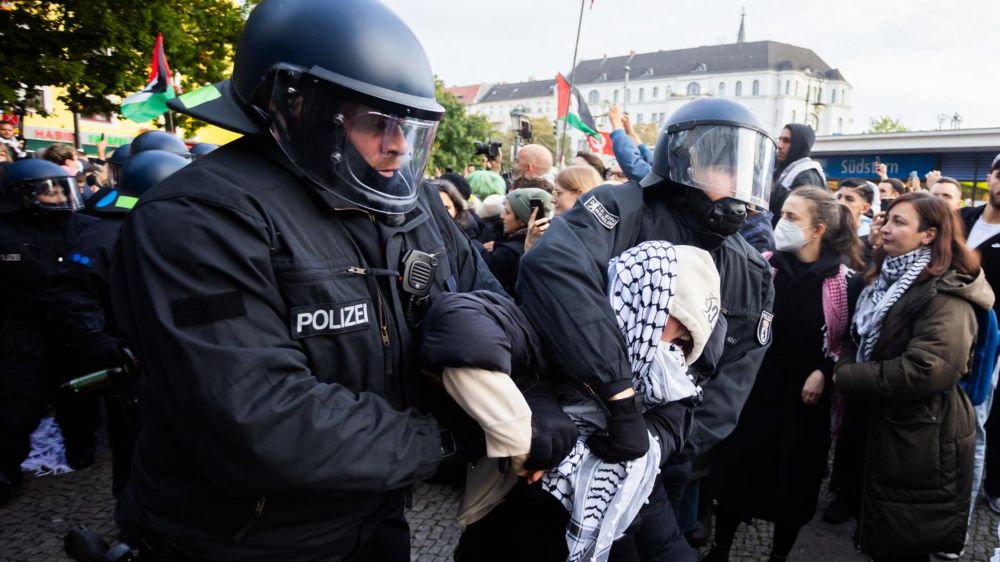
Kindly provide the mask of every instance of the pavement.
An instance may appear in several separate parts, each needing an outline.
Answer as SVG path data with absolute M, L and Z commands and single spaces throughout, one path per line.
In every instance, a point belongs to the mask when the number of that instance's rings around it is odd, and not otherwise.
M 71 528 L 82 523 L 112 542 L 117 534 L 112 517 L 114 501 L 111 495 L 111 462 L 106 440 L 101 439 L 95 464 L 87 469 L 63 475 L 39 477 L 27 475 L 23 490 L 0 510 L 0 562 L 49 562 L 70 560 L 63 554 L 63 536 Z M 461 531 L 454 521 L 459 499 L 459 491 L 443 485 L 421 484 L 415 490 L 413 506 L 408 515 L 412 531 L 411 560 L 425 562 L 450 560 Z M 850 537 L 854 522 L 839 525 L 826 524 L 818 517 L 804 528 L 789 561 L 832 562 L 864 561 L 870 559 L 854 550 Z M 972 523 L 970 543 L 962 560 L 988 561 L 994 549 L 998 547 L 997 530 L 1000 520 L 980 498 Z M 735 540 L 730 559 L 734 562 L 767 560 L 770 547 L 771 525 L 764 521 L 748 526 L 743 524 Z M 819 510 L 825 509 L 826 499 L 821 498 Z

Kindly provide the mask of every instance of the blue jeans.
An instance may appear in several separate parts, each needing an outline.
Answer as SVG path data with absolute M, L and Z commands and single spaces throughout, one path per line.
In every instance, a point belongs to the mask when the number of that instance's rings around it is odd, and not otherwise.
M 970 525 L 982 481 L 985 464 L 986 448 L 986 422 L 989 417 L 1000 372 L 1000 360 L 993 373 L 991 390 L 982 404 L 974 407 L 976 418 L 976 437 L 974 463 L 974 477 L 972 489 L 972 500 L 970 505 L 969 520 Z

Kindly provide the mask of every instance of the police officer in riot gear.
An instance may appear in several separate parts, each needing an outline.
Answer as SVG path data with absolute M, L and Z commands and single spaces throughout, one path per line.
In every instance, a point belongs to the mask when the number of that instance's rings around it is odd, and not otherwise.
M 3 304 L 0 308 L 0 503 L 6 500 L 12 488 L 21 483 L 20 465 L 30 452 L 29 437 L 45 413 L 54 383 L 53 339 L 46 326 L 46 284 L 56 273 L 60 263 L 66 259 L 69 245 L 95 219 L 72 213 L 82 205 L 75 177 L 69 176 L 62 167 L 44 160 L 25 159 L 5 167 L 0 205 L 0 292 L 3 296 Z
M 751 112 L 731 100 L 699 99 L 680 107 L 660 130 L 651 173 L 641 181 L 597 188 L 581 198 L 581 202 L 554 224 L 523 259 L 517 290 L 525 313 L 546 340 L 555 364 L 563 367 L 565 376 L 590 386 L 613 412 L 606 432 L 592 449 L 609 459 L 636 458 L 646 451 L 645 436 L 619 430 L 632 425 L 640 414 L 632 405 L 633 395 L 628 357 L 605 293 L 607 264 L 611 258 L 642 241 L 660 240 L 697 246 L 712 253 L 722 280 L 722 307 L 725 335 L 721 356 L 701 360 L 691 368 L 713 379 L 704 385 L 704 401 L 696 410 L 688 444 L 689 456 L 706 452 L 732 431 L 770 340 L 771 274 L 760 254 L 735 234 L 746 220 L 747 204 L 767 207 L 775 146 Z M 665 500 L 660 489 L 640 517 L 672 519 L 637 522 L 635 543 L 646 559 L 695 559 L 668 511 L 654 507 Z M 646 413 L 653 430 L 679 427 L 675 416 Z M 565 256 L 579 256 L 579 260 L 566 260 Z
M 191 154 L 186 144 L 174 135 L 168 132 L 159 130 L 149 130 L 138 135 L 129 145 L 129 153 L 125 156 L 130 157 L 147 150 L 159 150 L 172 153 L 187 158 L 191 158 Z
M 197 143 L 192 146 L 190 152 L 193 159 L 197 159 L 205 156 L 215 150 L 220 146 L 212 143 Z
M 432 475 L 446 459 L 470 459 L 484 450 L 483 436 L 418 410 L 443 394 L 420 375 L 417 332 L 424 303 L 447 291 L 501 290 L 433 190 L 420 187 L 421 176 L 443 108 L 434 100 L 434 77 L 420 43 L 396 14 L 372 0 L 265 0 L 252 11 L 239 41 L 231 79 L 172 100 L 172 108 L 245 135 L 180 170 L 141 198 L 123 227 L 112 269 L 113 309 L 141 365 L 142 426 L 129 482 L 119 499 L 115 518 L 126 535 L 166 559 L 293 560 L 408 560 L 409 531 L 402 512 L 410 485 Z
M 92 209 L 99 220 L 86 228 L 71 246 L 67 259 L 62 262 L 59 274 L 51 283 L 50 324 L 68 348 L 68 355 L 74 358 L 63 374 L 75 377 L 102 369 L 121 368 L 128 359 L 127 345 L 112 313 L 109 274 L 113 249 L 123 222 L 140 197 L 156 184 L 190 163 L 185 157 L 159 150 L 147 150 L 136 155 L 126 163 L 117 187 L 99 193 Z M 112 492 L 117 498 L 127 481 L 131 463 L 131 454 L 138 430 L 135 401 L 134 380 L 117 380 L 107 393 L 108 433 L 113 455 Z M 99 396 L 92 393 L 77 394 L 61 393 L 58 398 L 58 421 L 65 437 L 69 463 L 75 470 L 93 463 L 96 442 L 95 432 L 99 422 Z

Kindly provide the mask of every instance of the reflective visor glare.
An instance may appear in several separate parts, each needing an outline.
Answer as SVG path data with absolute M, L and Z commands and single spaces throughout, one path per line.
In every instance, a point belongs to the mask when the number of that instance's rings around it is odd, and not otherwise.
M 723 125 L 707 125 L 676 133 L 671 145 L 669 160 L 671 179 L 725 197 L 731 197 L 766 208 L 768 204 L 775 149 L 769 137 L 753 130 Z
M 364 185 L 368 167 L 386 179 L 398 173 L 400 179 L 415 187 L 420 182 L 437 126 L 436 122 L 385 114 L 359 107 L 353 115 L 345 118 L 347 140 L 361 157 L 361 161 L 349 159 L 345 161 L 350 178 Z M 383 195 L 392 196 L 397 194 L 383 192 Z
M 35 204 L 40 207 L 54 209 L 75 210 L 81 208 L 80 196 L 73 178 L 61 178 L 57 179 L 39 180 L 35 182 L 34 193 Z

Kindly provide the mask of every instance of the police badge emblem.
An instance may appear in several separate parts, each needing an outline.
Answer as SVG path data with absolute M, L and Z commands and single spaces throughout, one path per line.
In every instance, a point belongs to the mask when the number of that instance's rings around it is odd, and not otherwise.
M 765 311 L 762 311 L 757 330 L 757 338 L 760 345 L 767 345 L 771 342 L 772 330 L 773 313 Z

